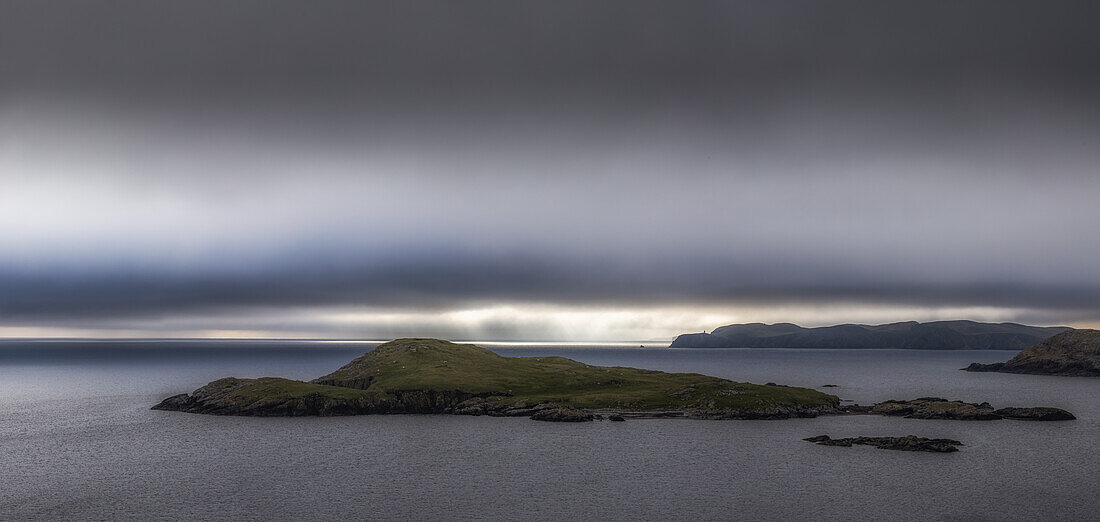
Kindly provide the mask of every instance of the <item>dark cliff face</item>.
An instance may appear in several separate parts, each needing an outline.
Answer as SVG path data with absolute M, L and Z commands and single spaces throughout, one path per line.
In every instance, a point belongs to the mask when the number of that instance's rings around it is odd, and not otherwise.
M 735 347 L 758 348 L 840 348 L 871 349 L 880 348 L 957 350 L 968 349 L 1021 349 L 1068 329 L 1064 327 L 1037 327 L 1008 323 L 993 324 L 968 321 L 942 321 L 928 323 L 906 322 L 872 326 L 849 324 L 815 328 L 804 328 L 788 323 L 770 325 L 759 323 L 732 325 L 717 328 L 710 334 L 683 334 L 669 346 L 673 348 L 712 348 Z
M 1069 330 L 1042 341 L 1024 350 L 1009 361 L 1002 363 L 984 364 L 974 363 L 964 369 L 970 371 L 1072 376 L 1100 376 L 1100 330 Z
M 474 394 L 452 391 L 401 391 L 390 393 L 370 393 L 317 385 L 310 389 L 311 384 L 275 378 L 247 379 L 225 378 L 210 383 L 189 394 L 181 394 L 166 398 L 151 409 L 220 415 L 263 416 L 324 416 L 405 413 L 428 414 L 450 413 L 461 403 L 479 397 Z M 298 393 L 293 389 L 307 387 Z
M 218 415 L 271 416 L 298 416 L 315 415 L 322 416 L 385 413 L 393 409 L 393 401 L 378 395 L 337 393 L 324 393 L 330 390 L 308 390 L 304 393 L 281 393 L 274 389 L 287 386 L 295 387 L 304 383 L 275 378 L 246 379 L 224 378 L 212 382 L 196 390 L 191 394 L 181 394 L 167 398 L 151 408 L 155 410 L 177 411 Z M 261 387 L 268 393 L 258 394 L 253 389 Z

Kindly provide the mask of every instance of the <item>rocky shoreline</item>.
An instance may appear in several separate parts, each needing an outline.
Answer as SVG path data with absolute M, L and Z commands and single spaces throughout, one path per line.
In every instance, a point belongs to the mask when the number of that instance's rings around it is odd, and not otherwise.
M 996 409 L 988 403 L 970 403 L 930 397 L 908 400 L 890 400 L 868 406 L 855 404 L 836 407 L 779 407 L 756 410 L 706 409 L 628 409 L 614 408 L 582 409 L 554 403 L 529 403 L 499 396 L 479 396 L 466 398 L 463 394 L 441 394 L 425 392 L 407 395 L 403 400 L 391 401 L 374 400 L 369 396 L 340 401 L 315 396 L 241 404 L 225 400 L 244 380 L 228 378 L 216 381 L 190 394 L 181 394 L 167 398 L 151 409 L 220 415 L 269 416 L 328 416 L 374 414 L 442 414 L 503 417 L 528 417 L 534 420 L 554 422 L 582 422 L 600 420 L 658 419 L 747 420 L 774 420 L 843 415 L 877 415 L 919 419 L 979 421 L 1008 419 L 1015 420 L 1057 421 L 1076 419 L 1071 413 L 1062 409 L 1046 407 L 1011 407 Z
M 970 403 L 930 397 L 908 400 L 889 400 L 869 406 L 846 405 L 835 408 L 777 408 L 769 410 L 740 411 L 736 410 L 635 410 L 606 408 L 600 409 L 579 409 L 550 404 L 529 405 L 523 402 L 504 404 L 491 397 L 470 399 L 443 413 L 462 415 L 479 415 L 509 417 L 528 416 L 536 420 L 574 422 L 618 417 L 624 419 L 777 420 L 795 418 L 812 418 L 820 416 L 863 415 L 897 416 L 914 419 L 965 420 L 1025 420 L 1048 421 L 1076 420 L 1075 416 L 1065 410 L 1048 407 L 1009 407 L 996 409 L 988 403 Z
M 535 420 L 572 422 L 597 420 L 658 419 L 751 420 L 774 420 L 796 418 L 812 418 L 824 415 L 836 415 L 846 413 L 837 408 L 818 408 L 778 407 L 760 410 L 741 410 L 719 409 L 707 410 L 659 409 L 647 410 L 608 408 L 590 409 L 578 409 L 550 403 L 531 405 L 524 402 L 502 402 L 496 397 L 480 397 L 465 401 L 441 413 L 460 415 L 479 415 L 503 417 L 529 417 Z

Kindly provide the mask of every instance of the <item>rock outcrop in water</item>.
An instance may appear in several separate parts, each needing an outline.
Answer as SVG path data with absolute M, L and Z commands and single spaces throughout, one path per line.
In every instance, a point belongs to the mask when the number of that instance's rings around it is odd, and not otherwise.
M 891 400 L 876 404 L 872 408 L 870 412 L 887 416 L 901 416 L 906 418 L 927 419 L 974 420 L 995 420 L 1003 418 L 994 412 L 994 408 L 988 403 L 975 404 L 936 398 L 921 398 L 913 400 L 905 401 Z
M 1077 417 L 1062 409 L 1047 407 L 1012 407 L 996 409 L 988 403 L 969 403 L 932 397 L 925 397 L 912 400 L 890 400 L 878 403 L 872 406 L 846 405 L 840 408 L 843 412 L 855 414 L 874 414 L 888 416 L 897 416 L 914 419 L 963 420 L 998 420 L 1003 419 L 1048 421 L 1073 420 Z
M 930 439 L 912 435 L 901 437 L 858 437 L 833 439 L 826 435 L 802 439 L 821 445 L 831 446 L 850 447 L 855 444 L 872 446 L 881 449 L 908 451 L 935 452 L 943 453 L 948 452 L 956 452 L 962 443 L 951 439 Z
M 838 397 L 806 388 L 755 385 L 696 374 L 670 373 L 632 368 L 591 366 L 561 357 L 504 357 L 483 348 L 432 339 L 401 339 L 384 344 L 330 374 L 309 382 L 277 378 L 244 379 L 230 378 L 217 380 L 189 394 L 170 396 L 153 409 L 225 415 L 282 416 L 400 413 L 441 413 L 466 415 L 529 416 L 538 420 L 569 422 L 597 419 L 592 410 L 662 416 L 671 411 L 685 417 L 716 418 L 777 418 L 804 417 L 837 412 Z
M 964 370 L 974 372 L 993 372 L 1069 376 L 1100 376 L 1100 330 L 1069 330 L 1042 341 L 1024 350 L 1007 362 L 988 364 L 972 363 Z
M 993 412 L 1005 419 L 1022 420 L 1051 421 L 1076 420 L 1075 416 L 1064 410 L 1056 408 L 1044 407 L 1018 408 L 1010 407 L 996 410 Z
M 710 333 L 682 334 L 671 343 L 670 348 L 830 348 L 880 349 L 884 348 L 949 350 L 1020 349 L 1069 329 L 1068 327 L 1038 327 L 1009 323 L 981 323 L 970 321 L 944 321 L 921 323 L 911 321 L 872 326 L 868 325 L 847 324 L 825 327 L 805 328 L 789 323 L 770 324 L 756 323 L 730 325 L 717 328 Z

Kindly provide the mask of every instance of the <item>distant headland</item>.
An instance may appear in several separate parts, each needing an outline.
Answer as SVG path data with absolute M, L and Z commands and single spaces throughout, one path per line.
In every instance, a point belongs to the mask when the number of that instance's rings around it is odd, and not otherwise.
M 717 328 L 711 332 L 682 334 L 671 343 L 670 348 L 774 348 L 881 349 L 968 350 L 1020 350 L 1070 329 L 1069 327 L 1040 327 L 1009 323 L 985 323 L 970 321 L 940 321 L 923 323 L 910 321 L 878 325 L 844 324 L 826 327 L 806 328 L 790 323 L 765 324 L 761 323 L 735 324 Z

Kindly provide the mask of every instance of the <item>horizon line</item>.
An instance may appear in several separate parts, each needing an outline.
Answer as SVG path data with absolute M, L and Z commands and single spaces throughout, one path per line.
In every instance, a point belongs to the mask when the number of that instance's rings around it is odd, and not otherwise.
M 216 341 L 244 341 L 267 342 L 275 341 L 292 342 L 373 344 L 381 344 L 399 339 L 418 338 L 439 339 L 434 337 L 403 336 L 390 339 L 309 338 L 293 337 L 103 337 L 0 337 L 0 342 L 136 342 L 146 341 L 191 342 Z M 628 341 L 618 340 L 569 341 L 533 340 L 496 340 L 442 339 L 453 343 L 466 344 L 474 343 L 492 345 L 615 345 L 630 346 L 649 343 L 653 344 L 670 343 L 673 341 L 656 339 Z

